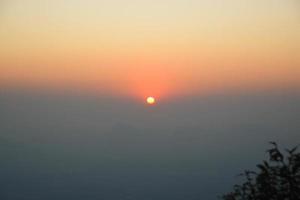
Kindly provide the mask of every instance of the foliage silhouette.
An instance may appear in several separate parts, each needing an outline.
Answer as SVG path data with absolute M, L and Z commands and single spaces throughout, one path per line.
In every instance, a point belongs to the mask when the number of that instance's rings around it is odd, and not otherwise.
M 249 171 L 243 171 L 245 172 L 239 175 L 245 177 L 246 181 L 240 185 L 235 185 L 233 191 L 229 193 L 222 196 L 222 199 L 227 200 L 300 200 L 300 153 L 296 151 L 298 146 L 292 149 L 285 149 L 286 153 L 284 154 L 279 150 L 278 145 L 274 142 L 270 142 L 272 148 L 267 151 L 269 155 L 269 161 L 263 161 L 263 163 L 257 165 L 259 172 Z

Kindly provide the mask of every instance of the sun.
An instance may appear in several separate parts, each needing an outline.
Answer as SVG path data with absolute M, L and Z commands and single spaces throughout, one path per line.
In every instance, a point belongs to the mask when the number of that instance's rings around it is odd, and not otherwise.
M 147 103 L 151 105 L 154 104 L 155 104 L 155 98 L 150 96 L 151 97 L 147 97 L 147 100 L 146 98 Z

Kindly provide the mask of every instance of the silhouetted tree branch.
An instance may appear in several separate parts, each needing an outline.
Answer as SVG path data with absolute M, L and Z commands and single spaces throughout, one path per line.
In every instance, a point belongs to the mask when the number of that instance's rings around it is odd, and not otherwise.
M 274 142 L 270 142 L 272 148 L 267 151 L 269 155 L 269 161 L 264 161 L 260 164 L 257 165 L 258 171 L 259 172 L 247 171 L 241 174 L 246 180 L 243 184 L 234 186 L 233 191 L 221 197 L 226 200 L 300 200 L 300 155 L 297 151 L 298 146 L 292 149 L 286 149 L 286 154 L 284 154 L 279 150 L 278 145 Z

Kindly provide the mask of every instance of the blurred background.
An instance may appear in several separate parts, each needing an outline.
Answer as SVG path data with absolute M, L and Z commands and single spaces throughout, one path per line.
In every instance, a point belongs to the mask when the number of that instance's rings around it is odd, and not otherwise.
M 299 144 L 300 94 L 300 21 L 299 2 L 295 0 L 225 0 L 202 1 L 190 0 L 139 0 L 82 1 L 34 0 L 1 0 L 0 8 L 0 198 L 4 200 L 43 199 L 80 199 L 135 200 L 198 199 L 215 200 L 218 196 L 232 189 L 232 185 L 240 180 L 236 175 L 246 169 L 255 169 L 256 164 L 267 157 L 265 150 L 269 148 L 268 141 L 275 141 L 282 147 L 292 147 Z M 146 96 L 155 96 L 157 103 L 149 107 L 145 101 Z

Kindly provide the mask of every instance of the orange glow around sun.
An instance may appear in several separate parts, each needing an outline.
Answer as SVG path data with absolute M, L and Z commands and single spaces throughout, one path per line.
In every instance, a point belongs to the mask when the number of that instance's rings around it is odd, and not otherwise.
M 148 97 L 146 100 L 148 104 L 153 105 L 151 104 L 155 104 L 155 98 L 153 97 Z
M 0 21 L 0 90 L 14 88 L 48 91 L 48 90 L 94 92 L 98 95 L 119 96 L 132 98 L 149 105 L 156 102 L 146 102 L 149 96 L 155 97 L 160 104 L 176 97 L 206 95 L 217 93 L 277 90 L 299 90 L 300 86 L 299 72 L 300 58 L 298 51 L 300 44 L 299 12 L 294 0 L 278 1 L 264 1 L 258 0 L 246 1 L 232 0 L 216 9 L 216 2 L 208 0 L 173 1 L 171 6 L 165 1 L 137 1 L 133 0 L 93 1 L 86 3 L 82 0 L 74 1 L 58 1 L 44 0 L 50 4 L 37 4 L 37 0 L 10 0 L 2 6 Z

